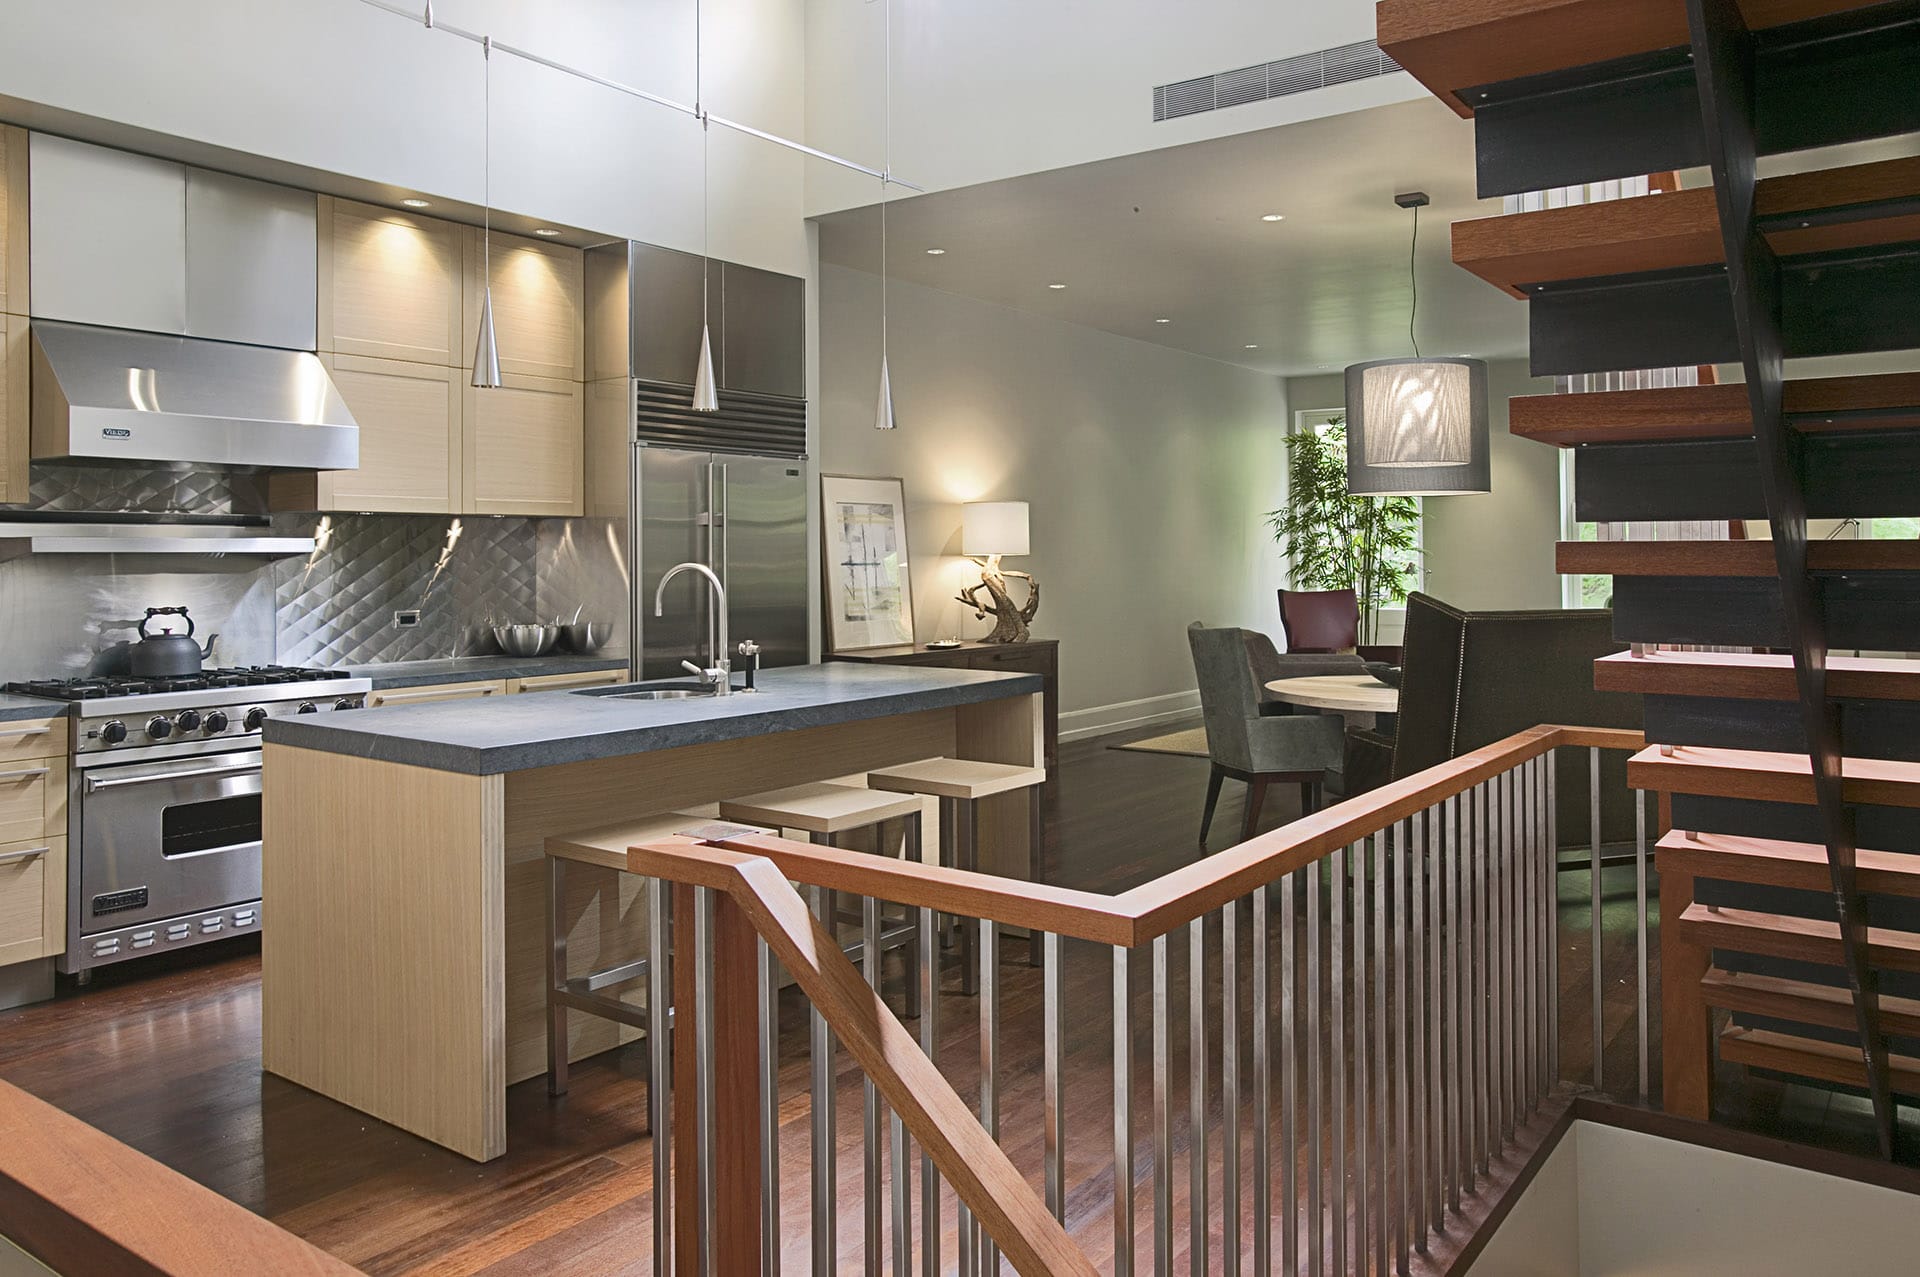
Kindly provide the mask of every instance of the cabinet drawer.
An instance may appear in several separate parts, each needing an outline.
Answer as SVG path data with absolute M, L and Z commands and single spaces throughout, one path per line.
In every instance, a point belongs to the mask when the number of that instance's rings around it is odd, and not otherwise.
M 512 694 L 615 685 L 627 682 L 628 670 L 621 668 L 617 669 L 575 672 L 511 679 L 507 680 L 507 692 Z
M 0 844 L 0 966 L 55 955 L 64 951 L 66 864 L 66 841 L 64 833 L 49 838 Z
M 1010 645 L 1001 649 L 981 650 L 970 653 L 968 664 L 971 668 L 1004 672 L 1051 674 L 1055 667 L 1055 655 L 1050 649 L 1033 648 L 1022 645 Z
M 367 708 L 421 704 L 431 704 L 505 694 L 508 686 L 504 680 L 493 680 L 418 686 L 376 690 L 367 695 Z
M 49 834 L 65 832 L 66 761 L 62 759 L 29 760 L 0 769 L 0 843 L 42 838 Z
M 0 722 L 0 766 L 17 764 L 23 760 L 54 758 L 65 759 L 68 751 L 68 723 L 65 717 L 46 720 Z

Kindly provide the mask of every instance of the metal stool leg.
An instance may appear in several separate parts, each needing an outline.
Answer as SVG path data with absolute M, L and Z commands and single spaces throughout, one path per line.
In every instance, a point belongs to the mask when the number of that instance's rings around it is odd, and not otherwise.
M 916 1019 L 921 1012 L 920 977 L 920 951 L 918 942 L 907 944 L 905 963 L 906 985 L 904 1004 L 906 1019 Z M 905 818 L 905 840 L 903 852 L 904 858 L 918 864 L 923 856 L 922 838 L 922 814 L 917 811 Z M 914 912 L 910 906 L 903 909 L 903 916 L 911 923 Z
M 956 832 L 956 848 L 961 859 L 960 868 L 974 872 L 978 870 L 977 804 L 970 800 L 959 800 L 954 804 L 960 827 Z M 960 927 L 960 947 L 962 970 L 962 994 L 969 996 L 977 995 L 979 986 L 979 973 L 975 958 L 976 928 L 964 920 Z
M 1049 881 L 1042 800 L 1042 786 L 1034 785 L 1029 787 L 1030 824 L 1029 837 L 1029 874 L 1032 882 L 1043 884 Z M 1043 932 L 1032 927 L 1029 931 L 1029 966 L 1037 968 L 1043 966 Z
M 568 1008 L 557 995 L 564 993 L 567 974 L 567 942 L 565 916 L 565 860 L 549 856 L 547 886 L 547 1031 L 548 1089 L 551 1096 L 565 1095 L 568 1088 Z

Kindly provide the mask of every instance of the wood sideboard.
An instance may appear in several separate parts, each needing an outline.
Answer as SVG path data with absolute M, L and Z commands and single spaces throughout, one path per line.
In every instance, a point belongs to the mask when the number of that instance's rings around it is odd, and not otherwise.
M 930 666 L 1041 674 L 1045 680 L 1044 701 L 1046 765 L 1050 771 L 1057 766 L 1059 725 L 1058 640 L 1033 639 L 1023 643 L 1007 644 L 967 641 L 956 647 L 934 649 L 923 645 L 903 645 L 829 654 L 827 660 L 873 663 Z

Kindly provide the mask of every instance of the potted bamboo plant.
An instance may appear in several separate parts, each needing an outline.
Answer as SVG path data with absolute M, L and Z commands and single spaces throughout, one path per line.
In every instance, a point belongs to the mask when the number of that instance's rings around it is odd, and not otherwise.
M 1413 576 L 1419 506 L 1415 498 L 1351 496 L 1347 489 L 1345 419 L 1337 416 L 1322 428 L 1297 430 L 1287 437 L 1289 486 L 1287 506 L 1266 516 L 1275 538 L 1290 563 L 1294 589 L 1354 589 L 1360 609 L 1360 643 L 1376 644 L 1379 609 L 1403 601 Z

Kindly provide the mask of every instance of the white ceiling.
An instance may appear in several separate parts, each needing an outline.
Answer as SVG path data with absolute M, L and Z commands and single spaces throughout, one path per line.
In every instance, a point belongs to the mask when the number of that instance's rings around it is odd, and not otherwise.
M 1418 337 L 1424 353 L 1494 358 L 1523 356 L 1527 349 L 1526 307 L 1450 264 L 1448 223 L 1499 213 L 1499 202 L 1474 199 L 1473 126 L 1432 100 L 1420 100 L 922 196 L 896 197 L 888 211 L 889 269 L 896 278 L 1282 375 L 1314 374 L 1360 361 L 1408 354 L 1409 258 L 1412 215 L 1392 203 L 1397 191 L 1425 190 L 1434 202 L 1420 213 Z M 819 218 L 822 260 L 869 271 L 879 268 L 879 211 L 871 205 Z

